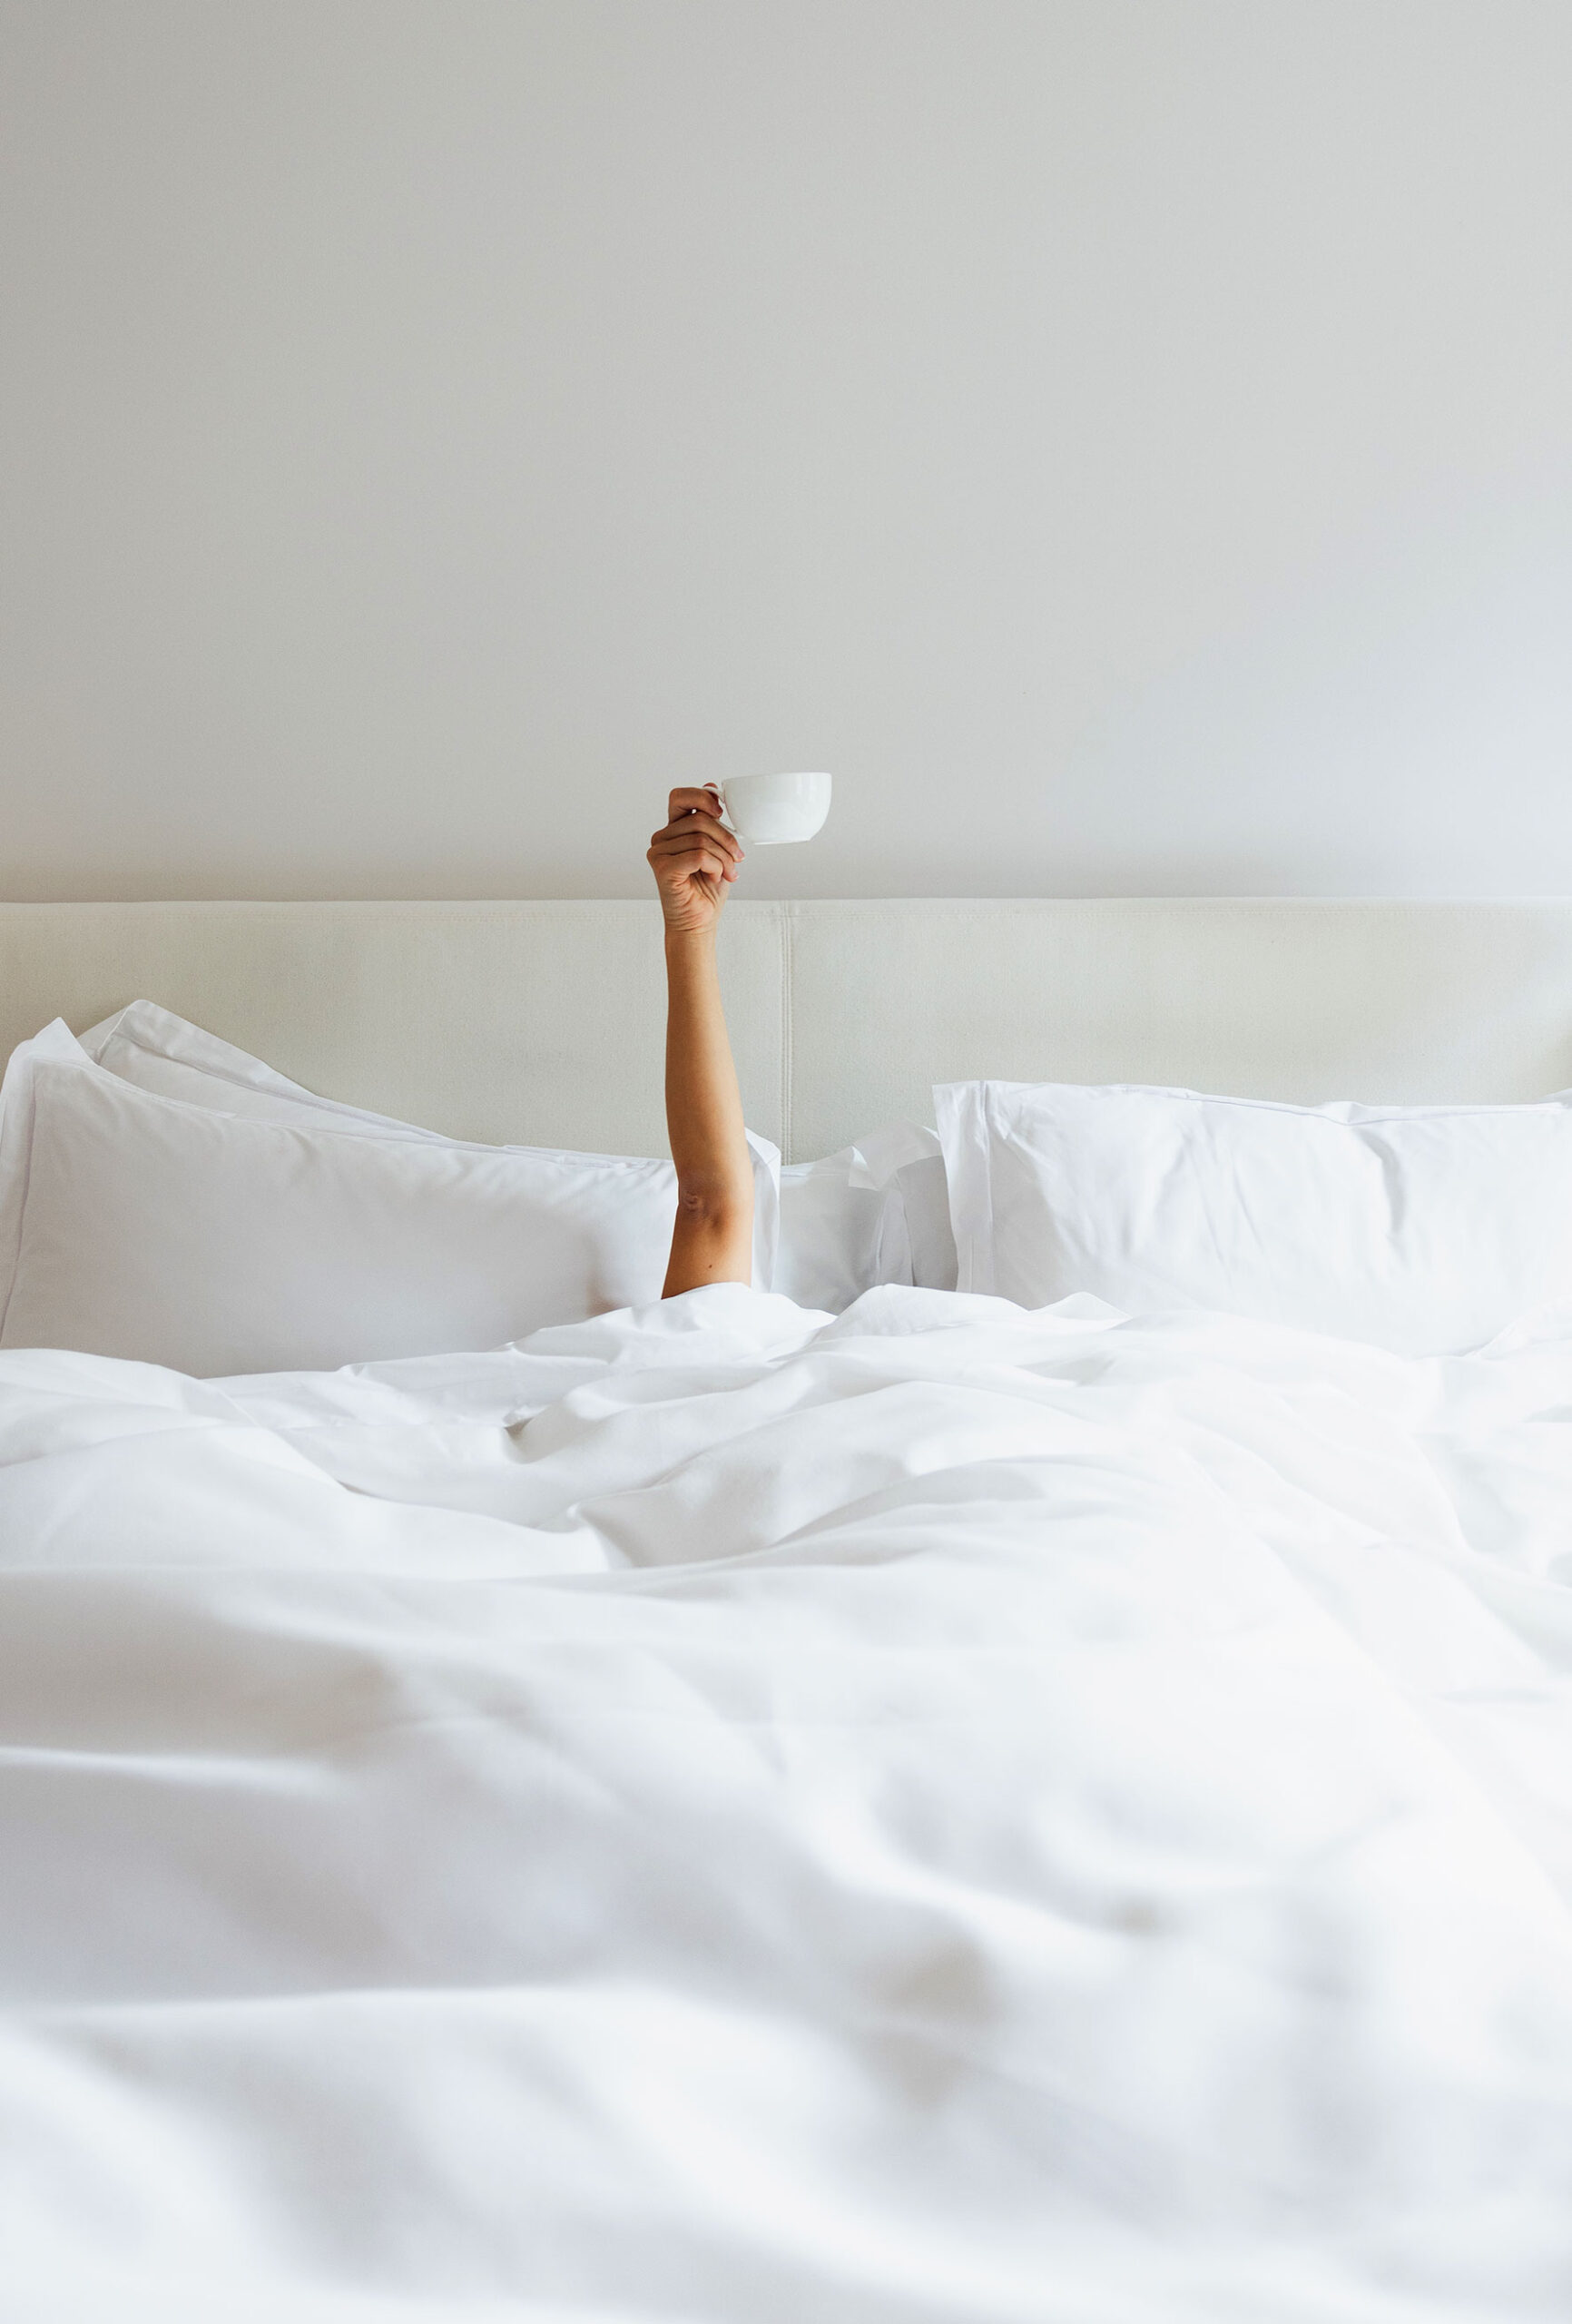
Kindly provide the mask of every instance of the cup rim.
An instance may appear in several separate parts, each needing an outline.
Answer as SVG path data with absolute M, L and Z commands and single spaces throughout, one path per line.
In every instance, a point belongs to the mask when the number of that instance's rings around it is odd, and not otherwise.
M 759 785 L 784 784 L 806 782 L 832 783 L 833 778 L 828 770 L 798 770 L 790 772 L 764 773 L 734 776 L 723 779 L 718 786 L 723 797 L 729 790 Z

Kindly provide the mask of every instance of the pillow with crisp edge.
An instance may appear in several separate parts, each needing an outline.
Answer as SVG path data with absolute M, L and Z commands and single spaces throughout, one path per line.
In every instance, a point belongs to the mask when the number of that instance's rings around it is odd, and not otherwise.
M 154 1058 L 174 1063 L 217 1085 L 213 1097 L 151 1092 L 221 1112 L 225 1086 L 251 1089 L 308 1115 L 311 1128 L 491 1152 L 532 1155 L 556 1160 L 577 1158 L 590 1165 L 660 1157 L 624 1157 L 528 1145 L 489 1146 L 478 1141 L 467 1141 L 309 1092 L 252 1055 L 147 999 L 138 999 L 77 1037 L 80 1049 L 97 1065 L 116 1038 Z M 745 1131 L 754 1163 L 753 1281 L 765 1288 L 772 1285 L 779 1226 L 780 1149 L 758 1133 Z
M 477 1144 L 348 1138 L 312 1126 L 254 1120 L 223 1114 L 220 1108 L 194 1107 L 142 1088 L 105 1071 L 85 1058 L 64 1025 L 58 1023 L 23 1049 L 31 1052 L 22 1068 L 32 1100 L 34 1065 L 118 1092 L 118 1103 L 165 1118 L 209 1125 L 209 1134 L 221 1134 L 221 1126 L 240 1137 L 242 1147 L 264 1147 L 281 1138 L 298 1147 L 384 1152 L 401 1147 L 433 1157 L 474 1157 L 489 1164 L 539 1164 L 576 1176 L 587 1159 L 594 1175 L 624 1173 L 645 1178 L 650 1172 L 671 1173 L 670 1162 L 633 1157 L 587 1157 L 571 1151 L 531 1148 L 506 1150 Z M 0 1344 L 8 1331 L 27 1245 L 26 1225 L 36 1184 L 29 1150 L 18 1208 L 16 1243 L 0 1305 Z M 133 1355 L 127 1360 L 153 1362 L 176 1370 L 190 1369 L 166 1355 Z M 303 1359 L 261 1369 L 309 1370 L 325 1368 L 321 1364 Z M 652 1276 L 657 1276 L 664 1247 L 652 1251 Z M 341 1364 L 377 1360 L 375 1353 L 342 1357 Z M 28 1108 L 29 1146 L 36 1133 L 31 1102 Z M 192 1376 L 230 1376 L 232 1367 Z
M 771 1143 L 749 1132 L 751 1146 L 771 1169 L 776 1210 L 769 1267 L 763 1265 L 767 1235 L 755 1235 L 754 1272 L 776 1288 L 783 1224 L 780 1189 L 783 1179 L 843 1172 L 848 1192 L 873 1191 L 881 1196 L 873 1281 L 858 1288 L 919 1281 L 928 1288 L 954 1289 L 955 1278 L 942 1254 L 931 1255 L 935 1224 L 949 1216 L 942 1185 L 944 1166 L 937 1132 L 927 1126 L 903 1121 L 885 1126 L 820 1161 L 782 1167 Z M 311 1093 L 250 1053 L 144 998 L 134 1000 L 77 1037 L 84 1050 L 99 1064 L 117 1039 L 158 1059 L 172 1062 L 219 1085 L 212 1102 L 221 1109 L 221 1092 L 226 1084 L 258 1092 L 324 1118 L 322 1127 L 363 1123 L 369 1133 L 453 1144 L 445 1135 Z M 912 1205 L 917 1205 L 924 1231 L 913 1236 Z M 498 1149 L 543 1153 L 553 1150 L 533 1147 Z M 188 1102 L 208 1103 L 194 1094 Z
M 925 1125 L 901 1122 L 883 1126 L 831 1156 L 813 1162 L 782 1167 L 771 1144 L 750 1132 L 750 1143 L 771 1168 L 776 1210 L 772 1258 L 766 1279 L 776 1288 L 784 1223 L 780 1205 L 781 1184 L 814 1175 L 832 1180 L 839 1172 L 849 1193 L 871 1192 L 881 1196 L 873 1275 L 858 1291 L 891 1283 L 953 1290 L 956 1276 L 942 1250 L 933 1251 L 936 1226 L 948 1230 L 948 1208 L 943 1187 L 944 1166 L 937 1132 Z M 134 1000 L 77 1037 L 85 1053 L 101 1065 L 116 1039 L 218 1085 L 211 1099 L 192 1093 L 186 1101 L 221 1107 L 226 1086 L 252 1090 L 319 1119 L 325 1128 L 363 1125 L 368 1134 L 406 1137 L 428 1142 L 457 1143 L 441 1134 L 309 1092 L 254 1056 L 145 998 Z M 764 1236 L 755 1236 L 755 1275 L 764 1275 Z M 549 1152 L 554 1149 L 509 1147 L 506 1151 Z M 858 1272 L 850 1264 L 842 1270 L 850 1281 Z
M 13 1052 L 0 1087 L 0 1336 L 4 1335 L 15 1285 L 31 1185 L 34 1106 L 33 1066 L 36 1062 L 64 1064 L 154 1105 L 201 1117 L 217 1115 L 258 1130 L 270 1128 L 316 1137 L 343 1137 L 347 1125 L 321 1118 L 321 1106 L 307 1092 L 299 1092 L 300 1123 L 269 1122 L 227 1113 L 221 1103 L 196 1104 L 141 1088 L 91 1059 L 63 1019 L 56 1019 Z M 522 1147 L 501 1147 L 418 1131 L 404 1136 L 405 1126 L 393 1124 L 373 1142 L 413 1144 L 423 1149 L 447 1150 L 581 1167 L 596 1171 L 672 1167 L 659 1157 L 588 1155 L 570 1149 Z M 766 1252 L 772 1269 L 776 1212 L 775 1189 L 779 1156 L 771 1143 L 749 1132 L 755 1167 L 756 1206 L 754 1255 L 755 1272 L 770 1276 L 759 1262 Z M 260 1071 L 275 1083 L 282 1080 L 264 1067 Z M 368 1142 L 358 1130 L 349 1142 Z M 329 1114 L 352 1110 L 330 1106 Z
M 998 1295 L 994 1235 L 992 1163 L 994 1143 L 987 1119 L 990 1093 L 1007 1099 L 1026 1095 L 1049 1098 L 1059 1090 L 1079 1100 L 1106 1097 L 1135 1097 L 1230 1109 L 1266 1111 L 1352 1129 L 1393 1121 L 1521 1117 L 1551 1109 L 1572 1117 L 1572 1090 L 1557 1091 L 1537 1100 L 1476 1103 L 1449 1102 L 1407 1106 L 1339 1099 L 1311 1108 L 1282 1100 L 1216 1095 L 1175 1086 L 1121 1083 L 1096 1085 L 982 1080 L 934 1085 L 933 1100 L 945 1161 L 958 1262 L 958 1289 Z M 1505 1316 L 1485 1338 L 1493 1337 L 1513 1319 Z M 1436 1354 L 1466 1352 L 1461 1347 L 1425 1351 Z M 1084 1286 L 1066 1285 L 1061 1296 Z M 1203 1302 L 1175 1303 L 1196 1307 Z

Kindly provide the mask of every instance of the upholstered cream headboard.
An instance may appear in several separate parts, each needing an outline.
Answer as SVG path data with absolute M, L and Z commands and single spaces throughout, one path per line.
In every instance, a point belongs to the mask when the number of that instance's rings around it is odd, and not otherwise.
M 1294 1099 L 1524 1098 L 1572 1084 L 1572 902 L 1431 903 L 1221 901 L 901 901 L 730 905 L 722 936 L 727 1003 L 750 1120 L 796 1159 L 828 1151 L 888 1118 L 930 1118 L 930 1084 L 967 1077 L 1155 1081 Z M 79 1030 L 135 996 L 152 998 L 260 1055 L 311 1088 L 461 1136 L 634 1152 L 662 1151 L 663 987 L 658 911 L 653 902 L 0 905 L 0 1051 L 59 1015 Z

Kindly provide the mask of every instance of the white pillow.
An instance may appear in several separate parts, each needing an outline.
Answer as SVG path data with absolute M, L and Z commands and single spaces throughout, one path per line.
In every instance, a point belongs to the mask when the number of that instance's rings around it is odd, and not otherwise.
M 493 1346 L 550 1323 L 659 1298 L 674 1209 L 674 1175 L 668 1162 L 462 1145 L 388 1125 L 382 1135 L 308 1118 L 319 1100 L 297 1105 L 301 1124 L 249 1118 L 141 1089 L 92 1061 L 60 1022 L 14 1053 L 0 1100 L 0 1346 L 61 1345 L 151 1361 L 200 1375 L 330 1366 L 382 1357 Z
M 148 1000 L 139 999 L 79 1037 L 85 1055 L 116 1076 L 149 1091 L 234 1115 L 369 1136 L 390 1136 L 436 1143 L 452 1143 L 437 1133 L 313 1094 L 244 1051 Z
M 805 1306 L 839 1313 L 869 1288 L 887 1282 L 954 1289 L 955 1256 L 938 1137 L 933 1130 L 915 1124 L 895 1124 L 817 1162 L 784 1166 L 780 1174 L 780 1229 L 772 1288 Z
M 1559 1098 L 1525 1105 L 1384 1108 L 1339 1104 L 1311 1108 L 1162 1088 L 973 1082 L 935 1089 L 963 1290 L 996 1293 L 1031 1308 L 1086 1290 L 1128 1312 L 1202 1306 L 1370 1341 L 1407 1354 L 1459 1351 L 1483 1344 L 1530 1306 L 1572 1294 L 1572 1105 Z
M 931 1128 L 902 1124 L 890 1127 L 824 1160 L 779 1169 L 779 1240 L 772 1238 L 774 1178 L 768 1167 L 775 1149 L 756 1139 L 755 1278 L 808 1307 L 839 1312 L 867 1288 L 887 1281 L 954 1289 L 955 1255 L 938 1138 Z M 307 1124 L 367 1136 L 398 1136 L 447 1144 L 437 1134 L 313 1095 L 253 1057 L 146 1000 L 138 1000 L 80 1037 L 83 1049 L 105 1068 L 153 1092 L 256 1118 Z
M 309 1092 L 251 1055 L 150 1001 L 139 999 L 77 1038 L 89 1058 L 136 1086 L 212 1110 L 352 1135 L 404 1138 L 444 1146 L 471 1143 Z M 746 1131 L 754 1169 L 753 1283 L 769 1285 L 773 1269 L 779 1219 L 780 1151 L 768 1139 Z M 564 1157 L 562 1150 L 508 1146 L 490 1150 Z M 590 1165 L 629 1158 L 578 1154 L 568 1157 Z
M 254 1057 L 152 1002 L 139 999 L 79 1037 L 81 1047 L 93 1060 L 141 1088 L 211 1110 L 351 1135 L 408 1139 L 441 1146 L 469 1143 L 309 1092 Z M 754 1168 L 753 1282 L 768 1285 L 772 1275 L 779 1220 L 780 1151 L 767 1139 L 746 1130 Z M 508 1147 L 481 1150 L 528 1154 L 546 1153 L 591 1165 L 630 1158 L 565 1154 L 556 1149 Z

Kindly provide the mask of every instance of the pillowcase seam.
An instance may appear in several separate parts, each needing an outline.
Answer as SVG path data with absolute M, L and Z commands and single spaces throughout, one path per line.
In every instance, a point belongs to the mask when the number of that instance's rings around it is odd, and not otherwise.
M 1542 1098 L 1472 1104 L 1396 1106 L 1387 1108 L 1370 1108 L 1354 1099 L 1328 1101 L 1321 1106 L 1298 1105 L 1291 1101 L 1233 1097 L 1147 1084 L 1118 1084 L 997 1083 L 985 1086 L 1002 1089 L 1036 1091 L 1067 1088 L 1078 1098 L 1093 1098 L 1154 1095 L 1191 1105 L 1272 1111 L 1317 1122 L 1334 1128 L 1357 1130 L 1386 1122 L 1416 1119 L 1449 1119 L 1505 1115 L 1552 1109 L 1562 1112 L 1572 1110 L 1564 1093 L 1553 1093 Z M 1352 1122 L 1327 1110 L 1329 1105 L 1359 1106 L 1363 1120 Z

